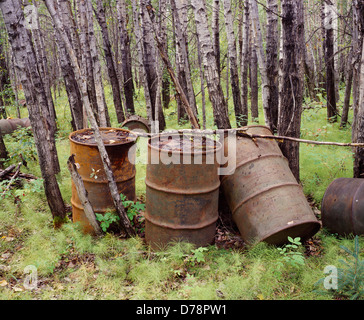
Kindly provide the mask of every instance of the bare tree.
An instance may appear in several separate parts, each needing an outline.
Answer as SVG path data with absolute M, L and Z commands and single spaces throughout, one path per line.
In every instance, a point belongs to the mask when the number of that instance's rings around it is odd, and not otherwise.
M 250 40 L 250 30 L 249 5 L 248 1 L 244 1 L 243 24 L 242 36 L 242 40 L 243 44 L 242 43 L 241 64 L 241 82 L 242 104 L 242 126 L 246 126 L 248 123 L 248 73 L 250 56 L 249 52 L 250 44 L 249 46 Z
M 210 34 L 209 32 L 205 1 L 203 0 L 192 0 L 191 3 L 194 10 L 196 28 L 200 43 L 206 81 L 209 94 L 209 98 L 212 104 L 215 122 L 218 128 L 231 128 L 230 121 L 228 115 L 227 104 L 224 97 L 220 82 L 216 60 Z
M 242 126 L 242 122 L 243 112 L 241 100 L 241 95 L 239 83 L 237 56 L 236 42 L 235 38 L 233 22 L 233 17 L 230 0 L 223 0 L 224 13 L 228 44 L 228 54 L 230 62 L 230 77 L 234 106 L 237 127 Z
M 336 94 L 336 90 L 335 83 L 336 85 L 335 74 L 334 51 L 334 30 L 333 25 L 334 15 L 334 8 L 333 3 L 329 0 L 323 0 L 324 4 L 324 17 L 325 39 L 325 53 L 326 75 L 327 113 L 327 117 L 328 121 L 333 122 L 337 122 Z
M 305 44 L 304 37 L 304 13 L 303 5 L 300 1 L 288 0 L 283 0 L 282 3 L 282 57 L 280 57 L 280 81 L 278 131 L 278 135 L 299 138 L 300 134 L 301 115 L 302 111 L 303 93 L 304 61 L 304 48 Z M 284 155 L 289 161 L 289 166 L 298 182 L 299 180 L 299 144 L 294 142 L 286 142 L 280 143 L 280 147 Z
M 117 0 L 117 13 L 119 25 L 120 44 L 121 58 L 122 62 L 123 84 L 123 90 L 125 97 L 125 105 L 127 112 L 133 114 L 135 113 L 134 100 L 134 87 L 132 71 L 131 59 L 130 42 L 130 38 L 127 29 L 127 24 L 128 18 L 127 16 L 125 0 Z
M 102 0 L 97 0 L 97 4 L 95 12 L 96 17 L 100 26 L 102 35 L 103 43 L 103 48 L 105 56 L 105 59 L 111 86 L 113 95 L 113 100 L 117 118 L 118 123 L 122 123 L 125 119 L 121 96 L 120 86 L 115 66 L 115 63 L 111 46 L 108 29 L 106 21 L 104 6 Z

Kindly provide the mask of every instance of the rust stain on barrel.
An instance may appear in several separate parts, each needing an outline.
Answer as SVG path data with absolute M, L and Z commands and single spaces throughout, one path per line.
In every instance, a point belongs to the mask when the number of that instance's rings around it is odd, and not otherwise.
M 113 200 L 111 196 L 107 179 L 97 145 L 93 142 L 89 143 L 82 141 L 77 141 L 76 136 L 83 135 L 93 132 L 89 129 L 83 129 L 71 133 L 69 136 L 70 144 L 70 153 L 75 155 L 75 161 L 78 167 L 78 171 L 81 176 L 88 194 L 88 197 L 96 213 L 104 213 L 109 210 L 114 210 Z M 130 148 L 133 147 L 136 141 L 136 136 L 132 134 L 127 130 L 118 128 L 99 128 L 100 132 L 102 136 L 111 130 L 121 134 L 129 134 L 128 140 L 114 141 L 110 143 L 105 143 L 105 147 L 110 160 L 112 169 L 119 193 L 125 194 L 128 199 L 133 201 L 136 199 L 135 188 L 135 167 L 134 162 L 128 156 L 134 156 L 134 150 Z M 85 233 L 93 233 L 93 230 L 87 219 L 73 183 L 72 184 L 72 196 L 71 200 L 73 220 L 75 222 L 80 222 Z
M 164 134 L 151 138 L 148 143 L 148 161 L 145 181 L 146 185 L 146 208 L 145 217 L 146 221 L 145 232 L 146 241 L 154 249 L 161 249 L 173 241 L 187 241 L 198 246 L 203 246 L 213 243 L 216 229 L 216 223 L 218 216 L 218 196 L 220 183 L 218 172 L 219 165 L 216 159 L 222 150 L 221 144 L 215 141 L 216 147 L 212 150 L 185 152 L 187 151 L 166 150 L 159 148 L 154 142 L 165 139 L 169 134 Z M 206 155 L 214 156 L 214 162 L 210 164 L 206 162 Z M 170 163 L 163 163 L 163 157 L 170 157 Z M 191 163 L 184 163 L 186 156 L 190 157 Z M 157 160 L 158 163 L 153 163 L 152 159 Z M 200 157 L 201 163 L 195 160 Z
M 248 138 L 237 136 L 236 141 L 236 150 L 230 150 L 229 157 L 236 156 L 236 167 L 234 171 L 222 177 L 221 184 L 227 202 L 244 241 L 248 243 L 254 243 L 262 241 L 272 244 L 279 245 L 287 242 L 288 236 L 294 237 L 309 238 L 319 230 L 320 224 L 309 205 L 300 186 L 295 179 L 288 165 L 288 161 L 283 155 L 276 141 L 258 138 L 254 141 Z M 255 125 L 241 128 L 252 134 L 272 135 L 271 131 L 265 126 Z M 226 148 L 229 144 L 225 143 L 225 154 L 229 154 Z

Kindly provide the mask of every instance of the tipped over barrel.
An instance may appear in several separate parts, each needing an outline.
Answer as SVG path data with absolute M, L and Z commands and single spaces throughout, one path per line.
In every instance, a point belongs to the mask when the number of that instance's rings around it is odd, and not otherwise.
M 225 150 L 225 154 L 229 154 L 229 157 L 236 157 L 236 167 L 228 174 L 224 175 L 221 180 L 221 185 L 226 199 L 232 214 L 233 219 L 239 229 L 244 242 L 253 243 L 264 241 L 271 244 L 278 245 L 286 243 L 288 236 L 304 239 L 312 236 L 320 229 L 320 225 L 305 197 L 302 189 L 294 177 L 288 165 L 288 161 L 283 155 L 276 141 L 262 138 L 252 139 L 246 137 L 236 136 L 236 150 Z M 265 126 L 254 125 L 242 128 L 248 133 L 260 135 L 272 135 L 271 131 Z M 229 145 L 225 143 L 225 148 Z
M 70 143 L 70 153 L 75 155 L 75 160 L 78 171 L 84 183 L 85 189 L 87 190 L 89 200 L 94 209 L 95 213 L 103 214 L 108 211 L 114 210 L 114 206 L 107 179 L 97 145 L 91 129 L 83 129 L 71 133 L 69 137 Z M 136 143 L 136 136 L 130 133 L 128 130 L 116 128 L 99 128 L 108 155 L 111 163 L 111 167 L 119 193 L 123 193 L 128 199 L 132 201 L 136 200 L 135 187 L 135 167 L 134 162 L 129 158 L 133 156 L 133 149 L 130 148 Z M 74 185 L 72 182 L 72 196 L 71 200 L 72 208 L 73 222 L 80 222 L 85 233 L 93 233 L 93 229 L 88 220 L 84 212 L 82 204 L 79 199 Z
M 355 235 L 360 235 L 364 234 L 364 179 L 360 178 L 338 178 L 331 183 L 326 190 L 322 201 L 321 212 L 322 223 L 325 228 L 332 233 L 336 233 L 343 236 L 352 234 Z
M 214 140 L 195 137 L 184 136 L 176 134 L 163 134 L 148 140 L 148 161 L 146 175 L 146 192 L 145 233 L 146 241 L 154 249 L 162 248 L 172 241 L 186 241 L 194 244 L 199 247 L 213 243 L 216 230 L 216 222 L 218 218 L 218 198 L 220 182 L 218 174 L 219 163 L 217 159 L 220 155 L 222 148 L 220 143 Z

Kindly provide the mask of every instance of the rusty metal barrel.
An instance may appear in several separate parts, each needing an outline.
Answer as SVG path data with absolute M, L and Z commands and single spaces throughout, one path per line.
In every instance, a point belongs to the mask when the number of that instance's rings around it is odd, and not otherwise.
M 355 235 L 360 235 L 364 234 L 364 179 L 360 178 L 338 178 L 331 183 L 326 190 L 322 201 L 321 210 L 322 226 L 332 233 L 336 233 L 343 236 L 352 234 Z
M 70 153 L 75 155 L 75 160 L 78 171 L 84 183 L 85 188 L 88 193 L 88 197 L 94 209 L 95 213 L 99 213 L 103 214 L 107 211 L 114 210 L 113 201 L 110 192 L 107 179 L 97 145 L 94 139 L 92 129 L 83 129 L 71 133 L 69 136 L 70 144 Z M 104 142 L 105 147 L 111 163 L 111 167 L 119 192 L 125 194 L 128 199 L 133 201 L 136 199 L 135 188 L 135 174 L 136 172 L 134 162 L 129 158 L 133 156 L 133 149 L 130 148 L 135 144 L 137 137 L 127 130 L 118 128 L 100 128 L 100 132 Z M 78 197 L 74 184 L 72 182 L 72 198 L 71 198 L 73 222 L 81 222 L 83 232 L 93 234 L 93 229 L 84 212 L 83 207 Z
M 148 142 L 148 161 L 145 180 L 146 186 L 145 239 L 152 249 L 161 249 L 174 241 L 184 241 L 192 243 L 198 247 L 213 244 L 216 230 L 216 222 L 218 218 L 218 200 L 220 181 L 218 174 L 219 162 L 222 147 L 219 142 L 206 138 L 200 145 L 198 137 L 191 138 L 174 134 L 162 134 L 151 138 Z M 188 142 L 193 140 L 195 145 L 189 149 Z
M 221 185 L 233 219 L 237 226 L 244 241 L 249 244 L 253 244 L 262 241 L 270 244 L 279 245 L 286 243 L 288 236 L 304 239 L 311 237 L 320 229 L 320 224 L 315 216 L 304 195 L 302 188 L 297 182 L 288 165 L 288 161 L 283 155 L 276 141 L 262 138 L 252 139 L 246 137 L 236 136 L 236 149 L 226 150 L 228 143 L 224 143 L 225 148 L 224 155 L 227 155 L 228 162 L 233 160 L 237 161 L 234 170 L 222 176 Z M 242 128 L 248 133 L 260 135 L 272 135 L 269 128 L 258 124 Z

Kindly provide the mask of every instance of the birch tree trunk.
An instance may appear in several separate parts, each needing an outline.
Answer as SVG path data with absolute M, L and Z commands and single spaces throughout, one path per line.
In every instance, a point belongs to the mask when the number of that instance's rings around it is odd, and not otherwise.
M 272 132 L 277 132 L 278 116 L 278 38 L 278 15 L 277 17 L 278 9 L 278 0 L 268 0 L 267 3 L 268 8 L 267 13 L 267 30 L 270 30 L 267 33 L 266 56 L 266 60 L 267 80 L 269 90 L 269 94 L 267 103 L 269 108 L 270 120 Z
M 302 111 L 303 93 L 305 38 L 304 37 L 304 20 L 303 5 L 300 1 L 288 0 L 282 0 L 282 34 L 282 49 L 283 57 L 280 57 L 281 79 L 279 98 L 278 135 L 300 138 L 300 133 L 301 115 Z M 288 159 L 290 168 L 296 179 L 299 183 L 299 143 L 286 141 L 279 144 L 284 156 Z
M 256 46 L 254 44 L 254 40 L 252 36 L 252 29 L 250 29 L 250 45 L 251 43 L 250 50 L 250 69 L 249 73 L 250 77 L 250 84 L 251 92 L 250 90 L 251 102 L 251 117 L 253 122 L 259 122 L 258 96 L 258 62 L 256 50 Z
M 82 100 L 84 104 L 92 130 L 93 130 L 95 138 L 108 182 L 111 196 L 117 213 L 120 219 L 120 227 L 124 229 L 127 235 L 131 236 L 135 235 L 135 231 L 132 227 L 129 219 L 126 214 L 125 209 L 121 201 L 117 186 L 114 177 L 111 167 L 111 163 L 101 136 L 89 99 L 87 89 L 87 82 L 85 74 L 81 70 L 75 52 L 72 47 L 71 43 L 66 35 L 61 21 L 55 9 L 53 0 L 44 0 L 48 10 L 52 18 L 53 22 L 61 36 L 71 60 L 75 75 L 82 94 Z
M 131 63 L 130 40 L 129 35 L 127 29 L 127 22 L 128 18 L 127 16 L 126 9 L 125 0 L 117 0 L 117 12 L 119 24 L 120 44 L 121 58 L 122 62 L 123 84 L 123 90 L 125 98 L 125 106 L 128 113 L 133 114 L 135 113 L 134 100 L 134 88 Z
M 202 62 L 201 53 L 201 47 L 200 42 L 197 35 L 196 34 L 197 41 L 197 45 L 198 59 L 200 75 L 200 83 L 201 93 L 202 107 L 203 127 L 203 129 L 206 129 L 206 112 L 205 93 L 205 87 L 204 74 Z
M 325 36 L 325 57 L 326 71 L 326 75 L 327 113 L 327 120 L 331 122 L 336 122 L 337 120 L 336 95 L 335 82 L 336 84 L 335 75 L 334 50 L 334 31 L 333 27 L 334 11 L 333 5 L 324 0 L 324 9 L 325 14 L 324 21 L 324 25 L 326 33 Z
M 97 6 L 95 12 L 96 17 L 100 26 L 103 40 L 103 48 L 109 77 L 113 95 L 113 100 L 117 118 L 118 123 L 122 123 L 125 119 L 122 103 L 121 96 L 120 86 L 116 70 L 110 41 L 109 36 L 108 29 L 106 21 L 105 12 L 102 0 L 97 0 Z
M 91 105 L 98 124 L 100 123 L 99 120 L 98 105 L 96 96 L 94 74 L 93 76 L 92 61 L 91 52 L 89 40 L 88 28 L 87 7 L 86 0 L 77 0 L 78 7 L 79 21 L 78 21 L 80 33 L 79 40 L 80 38 L 80 57 L 81 61 L 80 65 L 83 70 L 83 72 L 86 76 L 87 82 L 88 93 Z
M 353 65 L 353 111 L 354 115 L 352 128 L 352 138 L 353 142 L 364 142 L 364 60 L 364 2 L 357 0 L 353 0 L 352 4 L 353 16 L 353 37 L 352 41 L 353 49 L 353 57 L 355 57 Z M 354 178 L 364 178 L 364 148 L 354 148 Z
M 274 128 L 273 122 L 271 118 L 271 114 L 270 105 L 268 104 L 270 97 L 270 89 L 268 81 L 267 70 L 267 64 L 266 59 L 263 48 L 263 43 L 261 29 L 260 25 L 258 8 L 256 0 L 250 0 L 250 6 L 251 10 L 250 12 L 252 25 L 253 43 L 256 52 L 261 78 L 262 95 L 264 116 L 265 120 L 265 123 L 273 132 Z
M 170 0 L 171 6 L 173 23 L 175 50 L 175 60 L 177 77 L 185 95 L 188 97 L 187 81 L 187 77 L 185 67 L 184 59 L 185 55 L 183 55 L 182 50 L 182 45 L 186 42 L 179 17 L 175 0 Z M 177 116 L 179 124 L 182 120 L 186 120 L 188 117 L 183 104 L 179 95 L 178 94 L 176 98 L 177 104 Z
M 227 34 L 228 46 L 228 54 L 230 62 L 230 76 L 232 91 L 236 121 L 236 124 L 238 128 L 242 126 L 242 121 L 243 113 L 241 99 L 241 95 L 239 83 L 238 67 L 237 58 L 236 42 L 234 32 L 233 19 L 233 15 L 231 9 L 231 0 L 223 0 L 224 11 L 226 30 Z
M 242 104 L 242 126 L 246 126 L 248 123 L 248 79 L 249 59 L 250 27 L 249 9 L 249 5 L 248 1 L 244 1 L 243 24 L 242 37 L 243 37 L 241 65 L 241 82 Z
M 345 87 L 345 92 L 343 109 L 341 117 L 340 127 L 346 127 L 348 119 L 348 116 L 350 104 L 351 93 L 353 78 L 353 71 L 351 62 L 353 59 L 352 49 L 349 54 L 348 59 L 346 74 Z
M 99 120 L 99 125 L 102 127 L 109 127 L 110 121 L 106 104 L 102 79 L 101 66 L 98 54 L 98 50 L 96 46 L 96 41 L 94 33 L 93 13 L 92 4 L 91 0 L 86 0 L 86 14 L 88 25 L 87 24 L 88 36 L 88 40 L 90 48 L 91 60 L 91 64 L 93 75 L 97 105 L 98 116 Z
M 76 81 L 74 73 L 72 67 L 71 62 L 65 47 L 59 35 L 57 30 L 55 30 L 55 38 L 58 50 L 59 61 L 62 75 L 64 82 L 67 95 L 70 107 L 72 119 L 71 123 L 74 131 L 84 128 L 83 110 L 83 106 L 81 97 L 78 85 Z
M 193 86 L 191 73 L 189 60 L 188 43 L 188 36 L 187 32 L 188 28 L 188 5 L 189 5 L 187 0 L 171 0 L 171 6 L 173 2 L 175 2 L 177 11 L 177 16 L 176 30 L 178 30 L 179 38 L 178 42 L 180 46 L 181 51 L 181 55 L 182 61 L 186 76 L 187 94 L 189 101 L 191 107 L 196 117 L 197 117 L 198 111 L 197 111 L 195 95 Z
M 215 122 L 218 128 L 225 129 L 231 128 L 230 121 L 228 115 L 227 104 L 224 98 L 223 92 L 221 87 L 216 59 L 208 27 L 208 23 L 205 4 L 205 0 L 190 0 L 193 7 L 197 32 L 201 45 L 201 50 L 206 81 L 209 94 L 209 98 L 212 104 Z
M 219 16 L 220 12 L 220 0 L 213 0 L 212 9 L 212 31 L 213 47 L 215 55 L 217 68 L 219 77 L 221 76 L 221 72 L 220 51 L 220 20 Z
M 160 38 L 162 43 L 163 49 L 163 51 L 167 53 L 168 55 L 168 49 L 167 26 L 167 11 L 166 0 L 159 0 L 159 13 L 160 11 L 159 18 Z M 163 108 L 167 108 L 169 107 L 170 97 L 170 81 L 167 68 L 163 65 L 162 82 L 162 98 Z
M 142 75 L 141 81 L 143 85 L 145 99 L 147 116 L 149 124 L 150 126 L 153 120 L 153 116 L 152 112 L 153 112 L 151 99 L 148 84 L 148 80 L 146 71 L 144 67 L 143 59 L 144 55 L 144 50 L 142 42 L 142 32 L 140 26 L 138 9 L 136 4 L 133 0 L 132 5 L 133 12 L 134 28 L 136 38 L 138 58 L 139 69 Z
M 357 130 L 356 138 L 356 142 L 364 142 L 364 40 L 361 44 L 362 50 L 360 66 L 360 76 L 359 91 L 358 106 L 356 126 L 356 132 Z M 354 177 L 359 178 L 364 178 L 364 152 L 363 148 L 356 148 L 354 158 Z M 364 13 L 364 4 L 360 13 L 363 17 Z
M 47 100 L 43 84 L 39 73 L 37 67 L 36 59 L 29 32 L 24 28 L 24 17 L 20 0 L 5 0 L 0 2 L 0 5 L 8 35 L 9 42 L 13 50 L 15 66 L 19 77 L 22 84 L 35 141 L 47 200 L 52 214 L 55 227 L 57 227 L 65 221 L 66 217 L 65 207 L 59 187 L 56 178 L 52 151 L 49 139 L 50 127 L 42 111 L 48 108 Z
M 165 125 L 165 121 L 163 112 L 162 108 L 158 108 L 155 104 L 157 98 L 157 94 L 158 86 L 157 63 L 156 59 L 157 51 L 154 40 L 154 31 L 153 24 L 155 24 L 154 20 L 149 19 L 148 9 L 151 5 L 148 0 L 141 0 L 140 3 L 141 15 L 143 39 L 143 62 L 147 78 L 147 85 L 149 89 L 149 93 L 151 101 L 152 113 L 152 117 L 155 121 L 155 113 L 158 112 L 159 129 L 164 131 Z M 157 111 L 155 110 L 157 107 Z

